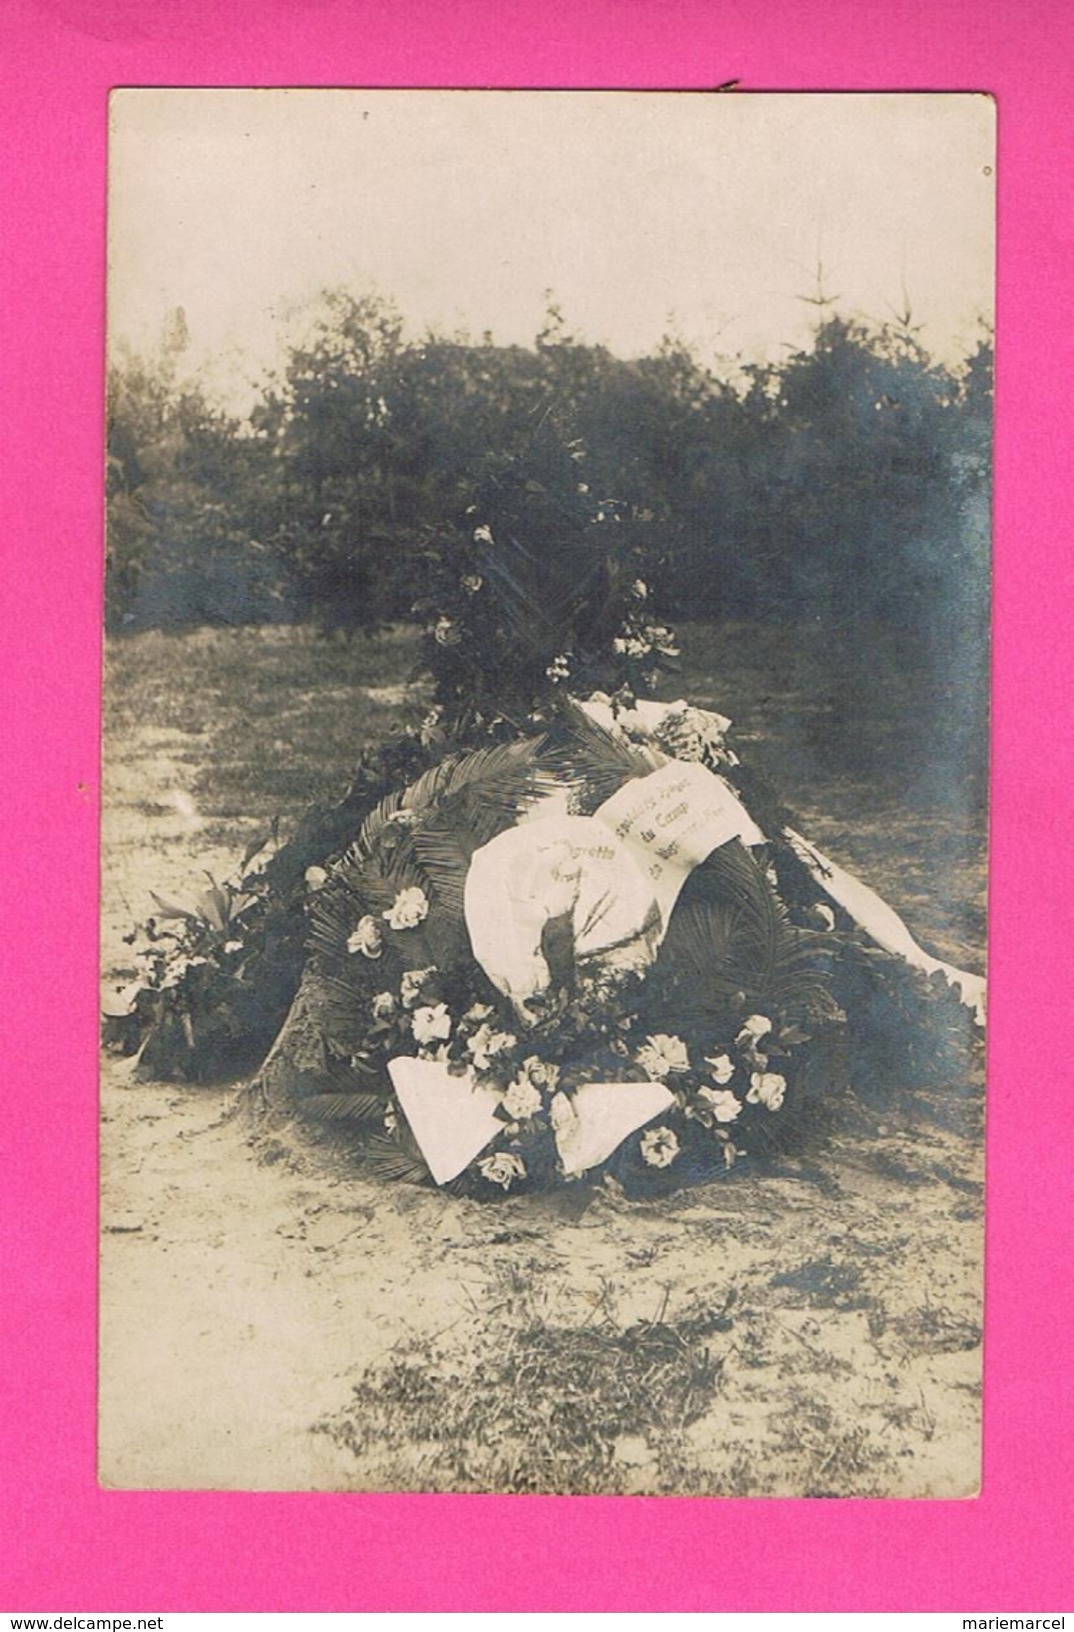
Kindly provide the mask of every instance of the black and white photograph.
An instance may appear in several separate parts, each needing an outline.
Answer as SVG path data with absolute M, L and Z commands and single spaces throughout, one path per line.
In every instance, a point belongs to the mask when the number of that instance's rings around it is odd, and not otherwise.
M 995 123 L 992 99 L 968 93 L 130 89 L 110 96 L 102 953 L 99 1479 L 113 1489 L 947 1499 L 980 1491 Z

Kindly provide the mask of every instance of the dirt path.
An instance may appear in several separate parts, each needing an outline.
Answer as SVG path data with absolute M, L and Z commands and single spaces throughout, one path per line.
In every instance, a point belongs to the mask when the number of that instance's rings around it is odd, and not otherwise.
M 117 1487 L 324 1489 L 557 1489 L 735 1494 L 970 1495 L 977 1485 L 980 1358 L 980 1151 L 974 1132 L 926 1124 L 839 1128 L 816 1164 L 736 1179 L 654 1204 L 601 1195 L 579 1217 L 569 1194 L 484 1205 L 361 1178 L 333 1152 L 257 1135 L 236 1111 L 237 1092 L 134 1083 L 128 1062 L 104 1061 L 102 1088 L 101 1480 Z M 225 850 L 198 806 L 198 739 L 146 721 L 114 740 L 106 779 L 104 976 L 115 980 L 131 954 L 121 938 L 156 891 L 179 891 L 193 869 L 228 870 L 240 819 Z

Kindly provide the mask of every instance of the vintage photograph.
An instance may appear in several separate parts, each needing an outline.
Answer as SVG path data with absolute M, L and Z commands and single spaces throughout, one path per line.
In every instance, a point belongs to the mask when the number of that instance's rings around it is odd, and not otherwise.
M 841 1497 L 973 1498 L 980 1482 L 995 124 L 989 97 L 963 94 L 130 89 L 111 94 L 110 120 L 103 818 L 99 1478 L 109 1488 Z

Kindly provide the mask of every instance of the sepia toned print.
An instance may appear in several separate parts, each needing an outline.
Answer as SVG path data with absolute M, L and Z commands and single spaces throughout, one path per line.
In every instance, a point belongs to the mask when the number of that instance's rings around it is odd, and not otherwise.
M 100 1478 L 116 1487 L 965 1498 L 979 1487 L 986 733 L 994 140 L 992 103 L 970 95 L 129 91 L 112 97 L 104 818 Z

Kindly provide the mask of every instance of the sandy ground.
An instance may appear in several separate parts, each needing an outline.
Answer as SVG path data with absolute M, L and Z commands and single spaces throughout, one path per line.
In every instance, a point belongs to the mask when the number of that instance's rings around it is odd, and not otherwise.
M 592 1491 L 960 1497 L 975 1493 L 979 1466 L 981 1151 L 976 1133 L 924 1123 L 838 1129 L 819 1162 L 733 1180 L 654 1204 L 601 1195 L 578 1217 L 559 1198 L 517 1198 L 492 1207 L 362 1178 L 337 1153 L 256 1132 L 238 1110 L 239 1089 L 193 1089 L 133 1081 L 129 1062 L 105 1059 L 102 1072 L 102 1173 L 100 1478 L 108 1487 L 280 1489 L 572 1489 Z M 113 982 L 131 962 L 122 934 L 149 909 L 149 889 L 177 893 L 198 868 L 228 872 L 235 851 L 216 849 L 195 799 L 196 740 L 145 722 L 111 743 L 105 790 L 103 976 Z M 595 1333 L 625 1357 L 635 1333 L 665 1335 L 696 1384 L 664 1406 L 664 1370 L 623 1372 L 623 1387 L 653 1407 L 633 1428 L 592 1385 L 592 1431 L 570 1439 L 572 1359 Z M 562 1390 L 549 1386 L 540 1353 L 562 1355 Z

